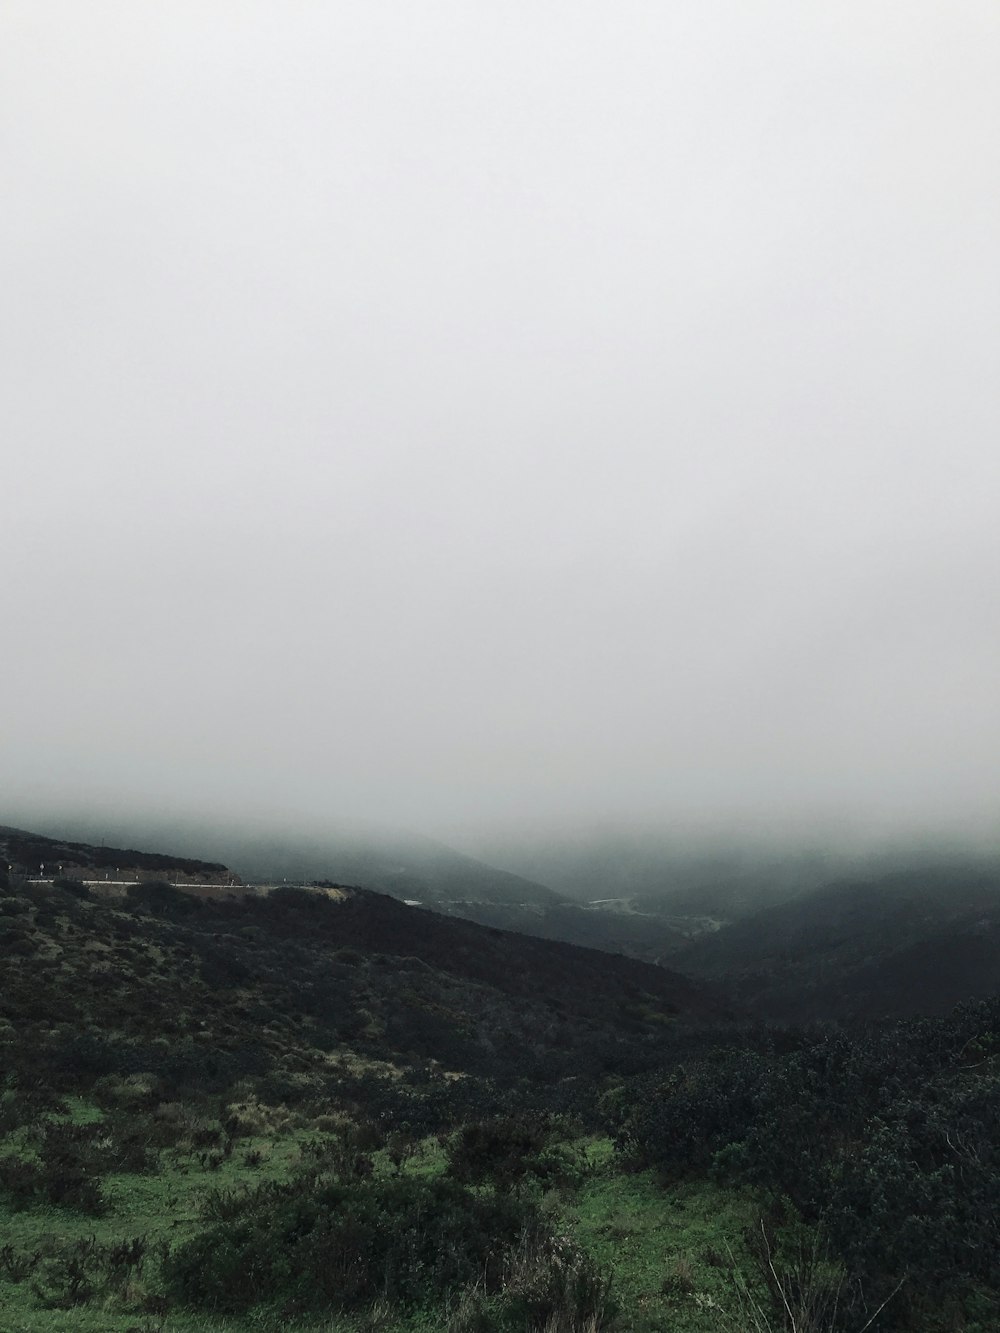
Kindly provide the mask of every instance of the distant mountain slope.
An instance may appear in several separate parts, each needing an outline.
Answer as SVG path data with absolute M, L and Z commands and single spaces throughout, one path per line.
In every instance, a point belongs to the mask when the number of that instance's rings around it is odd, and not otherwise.
M 842 871 L 842 863 L 821 853 L 760 851 L 735 847 L 687 846 L 666 836 L 610 831 L 561 838 L 545 835 L 522 839 L 511 836 L 501 841 L 484 838 L 479 849 L 484 858 L 546 885 L 571 901 L 625 900 L 642 913 L 666 918 L 707 916 L 731 920 L 820 887 Z
M 255 883 L 305 883 L 322 880 L 356 885 L 428 905 L 455 900 L 543 905 L 559 902 L 560 895 L 543 886 L 419 835 L 373 825 L 344 824 L 332 819 L 322 830 L 268 827 L 249 818 L 244 822 L 221 821 L 204 823 L 136 819 L 114 829 L 113 836 L 147 844 L 171 845 L 190 854 L 208 855 L 233 868 L 245 881 Z M 91 842 L 104 832 L 104 825 L 69 819 L 60 826 Z
M 654 916 L 607 910 L 593 910 L 576 903 L 560 902 L 540 907 L 531 905 L 465 902 L 443 904 L 441 910 L 479 923 L 546 939 L 557 940 L 618 954 L 657 964 L 669 959 L 688 943 L 686 936 Z
M 326 837 L 287 837 L 219 838 L 227 859 L 253 880 L 309 882 L 320 878 L 358 885 L 402 899 L 429 905 L 456 900 L 501 903 L 522 903 L 542 906 L 559 902 L 559 895 L 537 883 L 486 864 L 435 841 L 414 835 L 381 830 L 378 834 L 332 833 Z
M 671 960 L 680 970 L 725 984 L 737 1000 L 761 1016 L 781 1019 L 864 1018 L 942 1013 L 961 1000 L 991 995 L 1000 989 L 1000 867 L 966 862 L 903 870 L 873 879 L 836 883 L 800 899 L 763 910 L 693 942 Z
M 544 939 L 558 940 L 657 963 L 686 942 L 684 935 L 651 917 L 611 912 L 589 912 L 541 884 L 493 866 L 428 838 L 386 830 L 361 833 L 349 831 L 332 832 L 328 838 L 290 837 L 231 838 L 224 834 L 216 844 L 250 881 L 305 883 L 323 880 L 360 886 L 457 917 Z
M 86 877 L 120 876 L 131 877 L 157 875 L 172 879 L 196 879 L 206 882 L 226 882 L 236 878 L 226 866 L 218 862 L 59 839 L 0 825 L 0 859 L 16 871 L 31 875 Z
M 672 971 L 618 955 L 554 940 L 538 939 L 406 906 L 382 895 L 355 891 L 330 920 L 338 938 L 373 950 L 402 951 L 450 974 L 490 986 L 510 996 L 519 998 L 551 996 L 579 1013 L 599 1014 L 606 1006 L 638 1012 L 650 1005 L 660 1012 L 703 1019 L 721 1016 L 724 1010 L 714 989 Z
M 221 862 L 238 866 L 241 880 L 249 883 L 298 884 L 325 881 L 360 886 L 462 918 L 540 938 L 558 940 L 658 964 L 686 943 L 685 934 L 651 915 L 624 910 L 589 910 L 528 879 L 491 866 L 429 839 L 385 829 L 334 829 L 325 837 L 262 833 L 223 827 L 198 831 L 182 828 L 149 833 L 159 842 L 178 841 L 200 850 L 209 845 L 220 862 L 135 852 L 10 830 L 18 855 L 12 858 L 36 874 L 43 861 L 54 874 L 53 864 L 65 863 L 68 875 L 80 867 L 80 876 L 136 878 L 153 874 L 176 881 L 193 879 L 225 882 L 234 877 Z
M 47 1032 L 63 1058 L 96 1069 L 147 1070 L 173 1079 L 180 1064 L 226 1078 L 261 1073 L 276 1063 L 322 1074 L 334 1049 L 406 1066 L 433 1059 L 449 1070 L 477 1072 L 492 1079 L 580 1080 L 586 1072 L 647 1060 L 671 1038 L 675 1025 L 729 1016 L 711 987 L 627 958 L 494 930 L 403 904 L 387 896 L 358 889 L 337 900 L 308 889 L 279 889 L 268 895 L 202 899 L 168 888 L 153 894 L 139 887 L 125 899 L 92 898 L 51 884 L 23 883 L 0 891 L 0 1013 L 22 1044 L 20 1059 L 31 1062 L 31 1042 Z M 209 1030 L 215 1034 L 211 1047 L 200 1044 Z

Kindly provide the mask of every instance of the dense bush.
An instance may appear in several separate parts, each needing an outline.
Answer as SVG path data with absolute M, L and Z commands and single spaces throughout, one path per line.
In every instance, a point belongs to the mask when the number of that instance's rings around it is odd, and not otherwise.
M 113 1293 L 120 1292 L 130 1282 L 142 1276 L 149 1247 L 144 1237 L 125 1237 L 118 1241 L 101 1245 L 94 1236 L 72 1243 L 47 1261 L 32 1284 L 33 1291 L 44 1308 L 67 1309 L 84 1304 L 98 1294 L 106 1300 Z M 37 1269 L 41 1251 L 13 1256 L 24 1276 Z
M 559 1127 L 547 1117 L 527 1114 L 506 1114 L 467 1124 L 457 1132 L 450 1147 L 448 1172 L 452 1177 L 467 1183 L 491 1182 L 500 1190 L 510 1190 L 527 1181 L 535 1181 L 542 1184 L 570 1185 L 579 1183 L 582 1173 L 581 1162 L 568 1144 L 560 1141 Z
M 0 1157 L 0 1188 L 6 1195 L 10 1206 L 17 1210 L 31 1207 L 44 1202 L 97 1216 L 105 1211 L 105 1203 L 99 1179 L 90 1174 L 78 1155 L 66 1155 L 45 1163 L 14 1156 Z
M 26 1142 L 31 1154 L 0 1157 L 0 1186 L 15 1209 L 29 1207 L 43 1202 L 95 1215 L 103 1213 L 105 1206 L 101 1185 L 101 1177 L 114 1173 L 144 1174 L 157 1170 L 157 1163 L 142 1121 L 116 1115 L 104 1121 L 81 1124 L 39 1116 L 28 1124 Z M 17 1108 L 17 1098 L 6 1103 Z
M 946 1020 L 914 1020 L 877 1029 L 814 1035 L 780 1054 L 728 1048 L 711 1052 L 660 1079 L 636 1083 L 627 1102 L 619 1099 L 617 1146 L 635 1162 L 654 1166 L 669 1177 L 708 1169 L 725 1179 L 747 1182 L 789 1199 L 800 1217 L 820 1228 L 831 1248 L 874 1300 L 904 1280 L 906 1296 L 894 1303 L 895 1317 L 902 1318 L 908 1301 L 940 1301 L 977 1287 L 1000 1295 L 1000 1234 L 994 1204 L 1000 1193 L 1000 1000 L 963 1005 Z
M 228 1220 L 203 1232 L 169 1256 L 164 1272 L 168 1287 L 179 1300 L 199 1308 L 235 1313 L 263 1302 L 282 1301 L 295 1308 L 357 1309 L 380 1297 L 392 1302 L 413 1305 L 438 1300 L 480 1276 L 488 1262 L 498 1262 L 537 1218 L 530 1204 L 503 1196 L 474 1194 L 452 1180 L 404 1178 L 364 1181 L 298 1183 L 283 1187 L 267 1186 L 249 1193 Z

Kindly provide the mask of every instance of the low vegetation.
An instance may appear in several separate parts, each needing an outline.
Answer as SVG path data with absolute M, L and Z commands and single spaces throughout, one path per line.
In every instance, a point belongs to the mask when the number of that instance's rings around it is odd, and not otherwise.
M 0 884 L 0 1325 L 6 1332 L 205 1333 L 289 1329 L 310 1333 L 540 1333 L 890 1330 L 983 1333 L 1000 1326 L 1000 1244 L 994 1210 L 1000 1178 L 1000 1000 L 966 1003 L 942 1018 L 837 1028 L 738 1023 L 711 992 L 641 963 L 437 917 L 372 894 L 281 889 L 268 896 L 199 901 L 162 882 L 142 884 L 122 900 L 96 899 L 77 884 L 34 884 L 15 878 Z

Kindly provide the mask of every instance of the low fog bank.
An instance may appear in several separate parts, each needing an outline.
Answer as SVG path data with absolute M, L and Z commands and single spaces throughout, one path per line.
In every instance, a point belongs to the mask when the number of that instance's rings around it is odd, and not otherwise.
M 813 830 L 778 837 L 763 830 L 703 829 L 696 831 L 609 826 L 598 828 L 552 831 L 484 833 L 462 845 L 488 862 L 542 884 L 573 900 L 671 898 L 686 911 L 747 909 L 781 901 L 840 880 L 875 881 L 900 870 L 968 871 L 972 867 L 1000 867 L 1000 845 L 983 830 L 968 836 L 874 833 L 867 829 Z
M 787 899 L 842 879 L 875 880 L 897 870 L 1000 866 L 1000 842 L 986 826 L 959 834 L 837 825 L 777 829 L 763 822 L 728 825 L 664 820 L 659 824 L 615 821 L 544 824 L 538 821 L 417 830 L 363 819 L 321 818 L 287 811 L 201 812 L 108 805 L 57 809 L 7 803 L 0 821 L 49 836 L 220 860 L 249 880 L 335 880 L 429 901 L 467 898 L 545 903 L 547 891 L 572 900 L 670 900 L 678 911 L 740 913 Z
M 429 837 L 573 892 L 651 885 L 682 870 L 700 892 L 716 877 L 808 878 L 878 850 L 996 844 L 1000 806 L 1000 598 L 998 590 L 1000 251 L 998 5 L 888 5 L 491 5 L 103 5 L 15 3 L 0 9 L 0 87 L 9 123 L 0 227 L 3 483 L 0 578 L 0 821 L 164 847 L 234 859 L 252 836 L 259 864 L 302 867 L 306 841 L 335 878 L 400 858 L 391 834 L 364 835 L 365 861 L 333 845 L 356 820 Z M 427 861 L 402 833 L 409 868 Z

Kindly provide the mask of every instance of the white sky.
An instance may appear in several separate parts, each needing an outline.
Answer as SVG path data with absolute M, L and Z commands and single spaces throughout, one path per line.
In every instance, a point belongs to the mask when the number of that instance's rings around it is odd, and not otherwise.
M 1000 800 L 1000 12 L 994 0 L 681 0 L 677 3 L 363 0 L 70 3 L 0 3 L 0 629 L 0 805 L 9 810 L 154 806 L 368 816 L 433 832 L 466 823 L 632 816 L 659 821 L 852 821 L 889 828 L 997 829 Z

